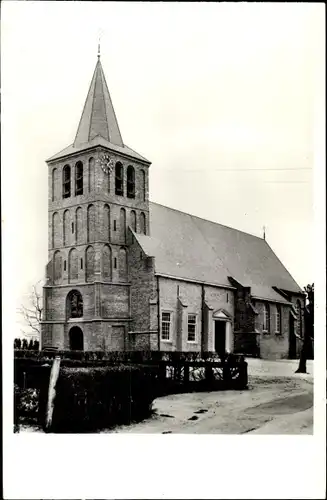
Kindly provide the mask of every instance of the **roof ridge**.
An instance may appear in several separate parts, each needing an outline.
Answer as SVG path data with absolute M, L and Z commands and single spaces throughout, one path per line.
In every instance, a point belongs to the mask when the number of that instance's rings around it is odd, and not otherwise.
M 216 222 L 196 215 L 181 211 L 181 210 L 161 204 L 156 202 L 150 201 L 151 204 L 158 205 L 180 213 L 186 215 L 211 223 L 217 225 L 224 227 L 231 230 L 239 232 L 258 239 L 261 241 L 267 241 L 265 240 L 259 236 L 255 235 L 251 233 L 248 233 L 239 229 Z

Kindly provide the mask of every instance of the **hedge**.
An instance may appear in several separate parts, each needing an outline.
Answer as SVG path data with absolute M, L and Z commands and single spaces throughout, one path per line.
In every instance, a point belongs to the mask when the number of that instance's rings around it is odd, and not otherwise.
M 56 389 L 56 394 L 51 431 L 65 433 L 93 432 L 102 428 L 109 428 L 119 424 L 128 424 L 134 421 L 140 421 L 150 415 L 153 401 L 156 397 L 157 389 L 157 370 L 148 366 L 136 366 L 118 365 L 118 366 L 87 368 L 83 367 L 75 368 L 61 367 Z

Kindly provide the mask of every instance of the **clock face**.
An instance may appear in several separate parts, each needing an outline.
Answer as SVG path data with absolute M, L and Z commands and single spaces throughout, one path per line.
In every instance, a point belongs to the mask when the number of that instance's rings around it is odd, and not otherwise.
M 107 174 L 108 174 L 113 170 L 114 164 L 114 160 L 107 154 L 103 154 L 97 161 L 100 165 L 103 171 Z

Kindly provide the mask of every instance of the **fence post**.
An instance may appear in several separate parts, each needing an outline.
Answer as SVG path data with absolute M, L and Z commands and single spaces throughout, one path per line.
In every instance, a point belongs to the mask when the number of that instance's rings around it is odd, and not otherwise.
M 58 379 L 60 367 L 60 362 L 61 360 L 59 356 L 56 356 L 53 362 L 50 375 L 48 394 L 48 398 L 46 414 L 45 427 L 45 431 L 49 431 L 51 427 L 53 414 L 55 396 L 56 394 L 56 384 Z

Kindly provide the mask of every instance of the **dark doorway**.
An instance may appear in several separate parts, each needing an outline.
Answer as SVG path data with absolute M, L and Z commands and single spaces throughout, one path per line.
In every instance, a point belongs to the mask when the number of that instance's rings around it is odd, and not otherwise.
M 295 321 L 293 316 L 290 312 L 289 319 L 289 358 L 291 359 L 295 359 L 296 357 L 296 345 L 295 326 Z
M 215 320 L 215 333 L 214 331 L 215 337 L 215 351 L 220 355 L 218 356 L 222 356 L 225 354 L 226 348 L 226 322 L 217 320 L 216 322 Z
M 79 327 L 75 326 L 76 327 L 72 327 L 69 333 L 70 345 L 70 349 L 73 350 L 84 350 L 83 333 L 81 329 Z

